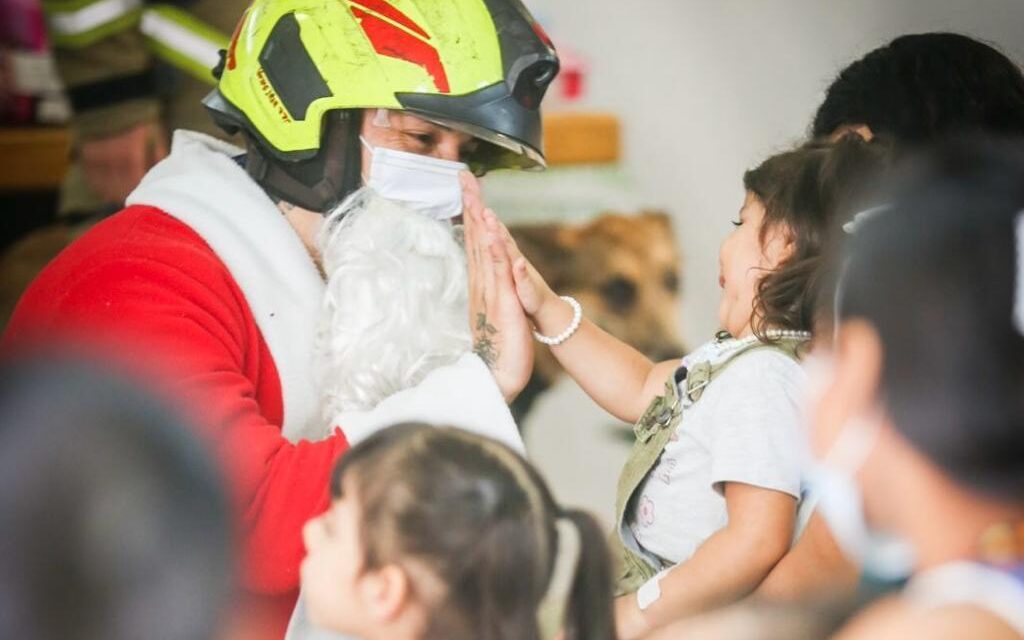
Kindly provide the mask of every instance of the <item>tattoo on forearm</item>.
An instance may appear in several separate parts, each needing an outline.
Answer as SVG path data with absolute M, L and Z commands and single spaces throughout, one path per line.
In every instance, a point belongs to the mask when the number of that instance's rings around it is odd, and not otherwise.
M 488 367 L 493 369 L 499 355 L 493 340 L 493 336 L 497 334 L 498 330 L 492 325 L 488 321 L 484 313 L 478 313 L 475 329 L 475 337 L 473 350 L 485 363 Z

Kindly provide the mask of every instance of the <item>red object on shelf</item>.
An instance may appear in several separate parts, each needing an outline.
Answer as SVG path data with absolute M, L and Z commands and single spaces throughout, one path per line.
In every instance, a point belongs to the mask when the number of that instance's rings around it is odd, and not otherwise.
M 566 102 L 573 102 L 583 98 L 586 90 L 586 78 L 589 70 L 587 65 L 583 59 L 572 51 L 560 47 L 559 54 L 561 70 L 559 76 L 556 81 L 560 98 Z

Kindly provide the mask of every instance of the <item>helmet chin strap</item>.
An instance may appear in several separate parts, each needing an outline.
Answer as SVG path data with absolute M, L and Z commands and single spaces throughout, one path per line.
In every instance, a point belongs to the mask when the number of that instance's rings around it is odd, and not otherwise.
M 325 118 L 326 122 L 321 147 L 312 159 L 295 162 L 286 162 L 268 156 L 259 144 L 250 144 L 246 160 L 246 171 L 276 202 L 285 201 L 308 210 L 326 214 L 362 185 L 361 169 L 362 161 L 362 150 L 359 138 L 362 121 L 360 110 L 344 110 L 330 113 Z

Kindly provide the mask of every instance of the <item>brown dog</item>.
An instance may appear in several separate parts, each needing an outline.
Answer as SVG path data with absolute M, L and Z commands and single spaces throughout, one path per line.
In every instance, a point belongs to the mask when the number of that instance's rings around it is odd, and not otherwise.
M 578 225 L 555 224 L 513 225 L 509 229 L 521 250 L 557 293 L 575 297 L 583 307 L 586 317 L 608 332 L 636 348 L 655 361 L 682 356 L 685 352 L 680 334 L 681 324 L 679 318 L 681 265 L 679 252 L 669 217 L 661 212 L 644 212 L 634 215 L 604 214 L 590 222 Z M 538 395 L 551 386 L 563 371 L 546 346 L 537 342 L 534 375 L 512 408 L 517 420 L 526 415 Z

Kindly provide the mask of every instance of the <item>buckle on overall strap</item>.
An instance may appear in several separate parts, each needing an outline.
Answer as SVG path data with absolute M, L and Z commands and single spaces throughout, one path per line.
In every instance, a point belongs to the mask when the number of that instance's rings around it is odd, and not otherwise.
M 642 443 L 650 441 L 652 437 L 660 431 L 669 427 L 681 412 L 681 403 L 674 379 L 670 379 L 666 384 L 665 393 L 655 398 L 640 419 L 634 426 L 634 432 L 637 440 Z
M 703 394 L 704 390 L 710 383 L 712 375 L 712 366 L 710 362 L 704 361 L 694 365 L 688 372 L 684 394 L 690 404 L 697 402 Z

